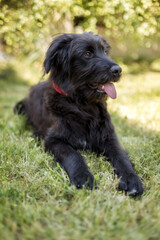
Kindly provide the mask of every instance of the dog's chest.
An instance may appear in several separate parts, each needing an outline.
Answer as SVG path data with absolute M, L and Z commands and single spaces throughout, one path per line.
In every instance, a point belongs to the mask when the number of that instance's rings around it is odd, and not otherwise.
M 78 122 L 77 130 L 78 131 L 74 131 L 74 135 L 75 133 L 76 132 L 76 138 L 77 148 L 84 150 L 87 149 L 92 149 L 93 145 L 95 146 L 95 145 L 99 144 L 106 133 L 106 126 L 105 122 L 106 122 L 105 118 L 104 118 L 99 110 L 95 108 L 95 111 L 89 112 L 89 117 L 84 120 Z
M 105 121 L 106 123 L 105 114 L 106 112 L 104 107 L 103 106 L 99 104 L 91 105 L 88 104 L 87 106 L 79 108 L 80 111 L 76 111 L 65 116 L 65 119 L 63 117 L 63 122 L 65 121 L 66 123 L 64 130 L 68 132 L 68 141 L 74 148 L 83 150 L 88 149 L 92 149 L 94 145 L 95 146 L 99 144 L 100 144 L 101 140 L 105 138 L 106 131 L 105 130 L 106 126 Z
M 79 139 L 78 142 L 78 148 L 84 150 L 87 148 L 87 141 L 85 140 Z

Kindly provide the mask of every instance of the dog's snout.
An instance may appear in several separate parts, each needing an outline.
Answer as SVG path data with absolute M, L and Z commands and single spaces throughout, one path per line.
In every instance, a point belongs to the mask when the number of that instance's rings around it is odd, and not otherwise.
M 121 67 L 119 65 L 115 65 L 113 66 L 112 66 L 110 70 L 113 74 L 115 76 L 120 76 L 122 71 Z

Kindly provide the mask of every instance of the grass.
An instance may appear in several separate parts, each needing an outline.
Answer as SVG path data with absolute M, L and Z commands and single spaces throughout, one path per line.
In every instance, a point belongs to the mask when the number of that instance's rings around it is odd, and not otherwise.
M 150 72 L 150 71 L 137 74 L 125 74 L 121 82 L 117 84 L 118 100 L 109 100 L 108 106 L 115 126 L 116 131 L 122 144 L 128 152 L 133 161 L 136 170 L 143 180 L 145 191 L 141 199 L 133 199 L 116 190 L 117 179 L 113 178 L 113 170 L 109 164 L 103 161 L 103 157 L 96 158 L 96 155 L 88 152 L 82 152 L 89 166 L 97 181 L 98 189 L 93 191 L 85 190 L 76 190 L 74 186 L 69 186 L 68 178 L 64 171 L 54 162 L 51 155 L 44 153 L 43 146 L 43 142 L 38 143 L 31 137 L 32 133 L 30 129 L 25 126 L 24 119 L 14 115 L 12 110 L 15 103 L 26 95 L 30 86 L 29 82 L 26 78 L 32 79 L 31 69 L 25 76 L 26 66 L 20 67 L 22 63 L 17 63 L 13 65 L 10 64 L 1 66 L 2 70 L 0 76 L 0 239 L 5 240 L 78 240 L 82 239 L 87 240 L 93 239 L 100 240 L 108 239 L 115 240 L 151 240 L 160 239 L 160 207 L 159 203 L 160 197 L 160 106 L 159 102 L 160 80 L 160 72 Z M 23 72 L 18 69 L 24 69 Z

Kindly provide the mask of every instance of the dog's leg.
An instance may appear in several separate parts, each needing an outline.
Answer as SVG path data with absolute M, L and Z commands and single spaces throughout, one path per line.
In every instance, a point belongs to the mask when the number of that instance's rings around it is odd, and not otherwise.
M 143 193 L 143 189 L 141 180 L 140 179 L 135 172 L 130 160 L 127 154 L 121 147 L 118 141 L 117 137 L 115 133 L 113 133 L 105 143 L 104 150 L 104 155 L 110 160 L 112 165 L 113 165 L 115 172 L 120 180 L 118 189 L 124 191 L 128 194 L 133 196 L 140 195 Z
M 45 149 L 50 152 L 55 156 L 55 159 L 60 165 L 67 173 L 70 179 L 70 182 L 74 184 L 77 188 L 81 188 L 84 186 L 89 189 L 93 189 L 93 185 L 94 179 L 93 175 L 90 172 L 85 161 L 79 152 L 78 152 L 74 149 L 68 144 L 59 139 L 55 139 L 52 137 L 48 137 L 45 141 Z

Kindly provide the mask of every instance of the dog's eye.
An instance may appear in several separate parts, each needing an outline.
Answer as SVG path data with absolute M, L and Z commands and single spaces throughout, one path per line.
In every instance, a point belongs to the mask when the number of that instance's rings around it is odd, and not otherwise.
M 91 57 L 92 55 L 92 53 L 88 51 L 84 53 L 84 56 L 87 57 Z

